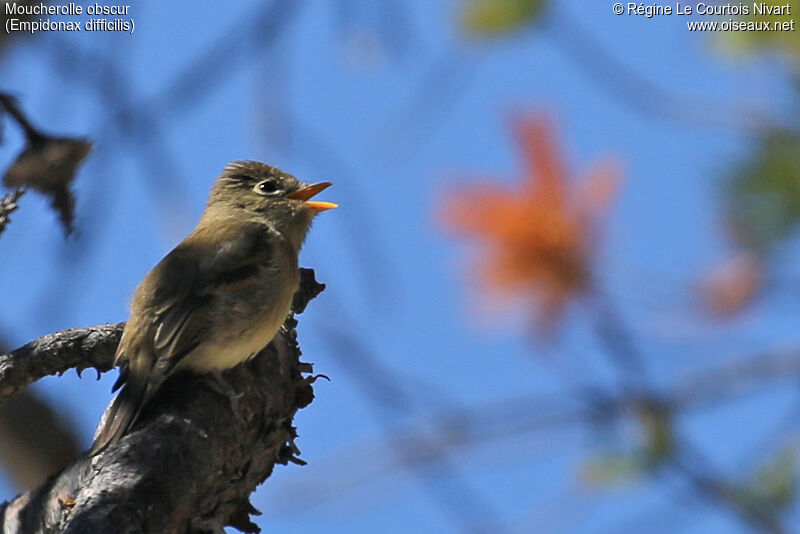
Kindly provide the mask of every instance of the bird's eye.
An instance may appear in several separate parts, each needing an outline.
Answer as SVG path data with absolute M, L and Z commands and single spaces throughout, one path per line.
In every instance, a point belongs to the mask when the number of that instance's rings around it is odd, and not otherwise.
M 277 183 L 273 180 L 266 180 L 257 184 L 255 187 L 256 192 L 263 195 L 273 195 L 279 191 L 279 187 Z

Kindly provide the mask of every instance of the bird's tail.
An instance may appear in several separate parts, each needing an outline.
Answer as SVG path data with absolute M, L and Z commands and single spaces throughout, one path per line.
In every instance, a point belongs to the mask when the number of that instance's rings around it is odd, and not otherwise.
M 142 408 L 151 395 L 147 394 L 152 390 L 149 383 L 148 376 L 140 373 L 125 373 L 127 380 L 123 387 L 104 412 L 94 438 L 90 451 L 90 455 L 95 455 L 109 446 L 115 444 L 129 430 L 136 420 Z

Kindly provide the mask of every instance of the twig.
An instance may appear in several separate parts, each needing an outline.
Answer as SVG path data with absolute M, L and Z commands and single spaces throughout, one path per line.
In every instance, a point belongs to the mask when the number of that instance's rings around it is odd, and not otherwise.
M 699 493 L 723 508 L 731 511 L 738 517 L 750 525 L 774 534 L 786 534 L 777 518 L 767 511 L 754 509 L 737 500 L 726 490 L 728 486 L 721 480 L 700 473 L 694 470 L 685 456 L 687 444 L 686 440 L 682 439 L 673 427 L 671 431 L 672 446 L 660 465 L 670 468 L 690 481 Z M 603 307 L 599 309 L 598 325 L 610 321 L 613 328 L 600 329 L 598 334 L 603 339 L 607 357 L 620 372 L 630 372 L 637 361 L 641 363 L 641 357 L 634 347 L 629 331 L 619 317 L 614 313 L 609 301 L 605 297 Z M 641 393 L 643 402 L 655 401 L 666 407 L 663 400 L 650 393 Z M 706 466 L 710 464 L 704 459 L 698 464 Z M 691 451 L 696 459 L 699 453 Z M 620 336 L 615 340 L 610 336 Z M 650 475 L 656 471 L 650 470 Z M 668 406 L 668 410 L 674 410 Z
M 4 93 L 0 93 L 0 104 L 10 116 L 15 120 L 23 131 L 29 143 L 34 144 L 44 141 L 45 137 L 39 130 L 35 128 L 25 115 L 20 109 L 15 99 L 10 95 Z
M 435 442 L 452 455 L 468 453 L 470 449 L 505 439 L 539 435 L 594 420 L 599 416 L 610 419 L 629 413 L 634 405 L 648 399 L 637 392 L 615 396 L 587 388 L 582 388 L 566 394 L 527 394 L 471 405 L 457 405 L 450 403 L 445 409 L 428 413 L 387 430 L 396 443 Z M 724 401 L 735 399 L 760 384 L 765 386 L 771 380 L 782 379 L 793 385 L 800 377 L 800 353 L 788 350 L 782 353 L 753 355 L 751 359 L 718 369 L 705 371 L 680 379 L 675 388 L 663 392 L 659 401 L 675 413 L 703 407 L 713 400 Z M 343 491 L 372 479 L 379 471 L 397 468 L 408 469 L 411 462 L 423 467 L 430 454 L 424 450 L 417 450 L 414 455 L 396 454 L 393 462 L 384 462 L 380 453 L 385 441 L 366 441 L 349 447 L 339 455 L 332 455 L 325 464 L 345 466 L 350 458 L 369 459 L 342 470 L 340 477 L 321 486 L 318 479 L 303 484 L 300 493 L 306 501 L 315 502 L 341 495 Z M 392 372 L 379 367 L 372 360 L 358 360 L 355 366 L 367 382 L 364 386 L 374 390 L 371 396 L 387 397 L 387 402 L 406 412 L 411 410 L 404 400 L 390 396 L 397 382 Z M 762 360 L 769 371 L 761 374 L 752 372 Z M 748 388 L 740 387 L 735 380 L 747 381 Z M 387 387 L 384 381 L 388 375 L 393 378 Z M 352 362 L 352 351 L 347 351 L 348 362 Z
M 16 189 L 16 190 L 0 198 L 0 234 L 2 234 L 10 221 L 10 216 L 18 207 L 18 201 L 23 196 L 25 191 L 22 189 Z
M 742 519 L 755 529 L 773 534 L 788 534 L 787 530 L 769 512 L 752 507 L 740 502 L 733 497 L 728 486 L 717 478 L 699 473 L 694 466 L 689 465 L 685 458 L 673 457 L 668 464 L 672 468 L 686 477 L 697 492 L 711 501 L 715 502 L 724 507 L 733 509 L 738 515 Z M 681 447 L 686 450 L 687 444 L 682 442 Z M 694 457 L 698 451 L 692 451 Z M 707 462 L 700 460 L 707 466 Z
M 95 368 L 99 373 L 110 370 L 113 365 L 113 357 L 125 322 L 113 324 L 107 324 L 84 328 L 71 329 L 46 335 L 11 352 L 0 356 L 0 399 L 7 396 L 45 376 L 65 372 L 73 367 L 80 371 L 90 367 Z
M 630 390 L 638 388 L 637 382 L 645 379 L 646 368 L 644 358 L 627 330 L 621 317 L 602 289 L 596 289 L 591 296 L 595 312 L 595 329 L 598 339 L 602 342 L 608 356 L 617 370 L 622 374 L 625 388 Z
M 404 435 L 393 431 L 390 425 L 392 419 L 400 415 L 407 415 L 410 410 L 410 399 L 403 386 L 381 363 L 374 358 L 352 337 L 335 330 L 329 330 L 328 335 L 333 345 L 341 349 L 335 353 L 347 354 L 347 369 L 353 370 L 360 390 L 370 400 L 366 405 L 372 409 L 377 422 L 381 425 L 384 445 L 394 453 L 400 463 L 435 500 L 448 515 L 453 523 L 466 532 L 482 531 L 490 525 L 495 534 L 506 530 L 492 506 L 482 495 L 469 486 L 458 468 L 450 461 L 448 448 L 436 438 L 418 435 Z

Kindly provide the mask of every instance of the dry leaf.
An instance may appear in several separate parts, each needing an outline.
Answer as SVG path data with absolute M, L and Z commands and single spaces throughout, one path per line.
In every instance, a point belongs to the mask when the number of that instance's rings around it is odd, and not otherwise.
M 13 188 L 31 188 L 50 197 L 53 207 L 58 213 L 66 234 L 70 234 L 73 230 L 74 210 L 75 200 L 70 188 L 78 167 L 93 146 L 88 140 L 77 138 L 60 138 L 43 136 L 31 140 L 23 151 L 4 175 L 3 182 L 5 186 Z

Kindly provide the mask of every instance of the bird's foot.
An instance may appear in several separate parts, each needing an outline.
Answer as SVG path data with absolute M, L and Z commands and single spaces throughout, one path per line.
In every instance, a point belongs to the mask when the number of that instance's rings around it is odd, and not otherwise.
M 239 402 L 245 393 L 241 392 L 237 392 L 227 379 L 223 376 L 222 372 L 218 370 L 213 370 L 212 374 L 215 379 L 210 381 L 211 387 L 218 393 L 226 397 L 229 401 L 230 407 L 236 417 L 244 424 L 246 421 L 239 407 Z

